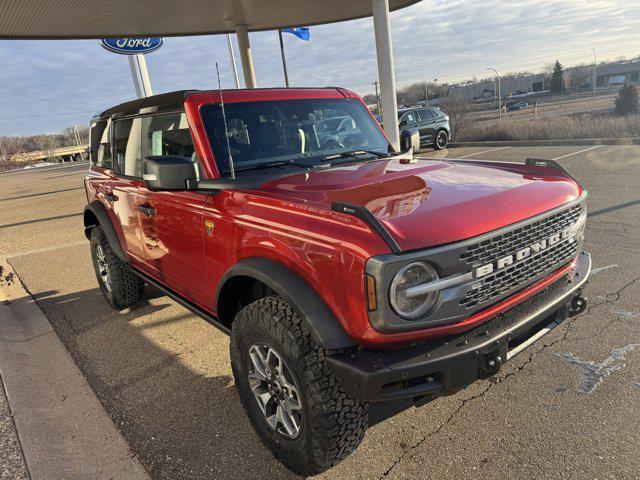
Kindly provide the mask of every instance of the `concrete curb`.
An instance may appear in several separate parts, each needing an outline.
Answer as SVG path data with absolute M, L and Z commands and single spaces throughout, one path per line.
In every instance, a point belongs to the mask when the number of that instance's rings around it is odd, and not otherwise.
M 640 145 L 640 138 L 604 138 L 602 139 L 567 139 L 545 140 L 500 141 L 488 141 L 466 142 L 453 142 L 448 145 L 452 148 L 475 147 L 485 147 L 518 146 L 522 147 L 531 146 L 578 146 L 601 145 Z
M 0 258 L 2 273 L 0 277 L 0 371 L 24 457 L 31 479 L 94 479 L 119 478 L 147 480 L 149 476 L 117 429 L 61 342 L 43 313 L 21 284 L 15 273 L 4 258 Z

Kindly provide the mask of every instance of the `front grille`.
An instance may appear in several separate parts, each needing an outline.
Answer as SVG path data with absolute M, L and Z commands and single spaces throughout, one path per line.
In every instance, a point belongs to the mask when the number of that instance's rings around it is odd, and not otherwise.
M 575 223 L 582 212 L 582 205 L 580 204 L 509 232 L 496 236 L 484 241 L 468 246 L 465 252 L 459 257 L 472 267 L 486 264 L 513 253 L 520 249 L 533 244 L 554 234 Z
M 547 248 L 505 268 L 485 276 L 473 284 L 473 288 L 459 302 L 462 307 L 469 308 L 488 303 L 504 294 L 517 291 L 526 286 L 533 279 L 542 273 L 564 264 L 576 255 L 578 246 L 576 239 L 570 238 Z M 582 211 L 582 205 L 577 205 L 534 222 L 469 246 L 459 258 L 473 268 L 494 262 L 521 249 L 548 238 L 576 222 Z
M 574 257 L 577 253 L 577 242 L 572 238 L 529 257 L 527 259 L 495 273 L 488 275 L 474 285 L 472 290 L 459 302 L 462 307 L 469 308 L 490 301 L 511 290 L 517 290 L 539 274 L 563 263 Z

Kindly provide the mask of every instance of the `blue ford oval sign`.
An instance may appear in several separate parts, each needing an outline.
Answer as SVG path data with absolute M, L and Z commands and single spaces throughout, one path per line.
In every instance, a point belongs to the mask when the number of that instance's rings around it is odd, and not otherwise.
M 152 52 L 160 48 L 163 43 L 163 39 L 154 37 L 137 37 L 133 38 L 101 39 L 100 43 L 102 47 L 114 53 L 127 55 L 144 54 Z

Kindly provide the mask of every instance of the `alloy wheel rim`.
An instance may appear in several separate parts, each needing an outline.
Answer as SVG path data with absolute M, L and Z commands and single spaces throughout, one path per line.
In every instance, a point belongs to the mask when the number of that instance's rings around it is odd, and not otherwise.
M 253 344 L 248 351 L 248 378 L 250 387 L 268 425 L 285 438 L 294 439 L 299 436 L 302 425 L 302 405 L 299 393 L 300 391 L 288 365 L 280 354 L 273 348 L 265 344 Z
M 446 145 L 446 135 L 444 132 L 440 132 L 438 135 L 437 142 L 438 142 L 438 146 L 442 148 Z
M 103 249 L 101 245 L 96 246 L 96 258 L 98 269 L 98 273 L 103 283 L 109 292 L 111 291 L 110 279 L 108 267 L 105 254 Z

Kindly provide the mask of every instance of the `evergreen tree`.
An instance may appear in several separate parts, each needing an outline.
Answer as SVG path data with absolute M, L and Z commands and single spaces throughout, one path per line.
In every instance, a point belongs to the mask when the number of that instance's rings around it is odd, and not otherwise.
M 615 102 L 615 109 L 617 114 L 622 115 L 628 115 L 640 112 L 638 92 L 635 86 L 626 83 L 621 89 Z
M 550 86 L 551 93 L 556 94 L 561 94 L 564 88 L 564 71 L 562 66 L 557 59 L 554 65 L 553 70 L 551 75 Z

